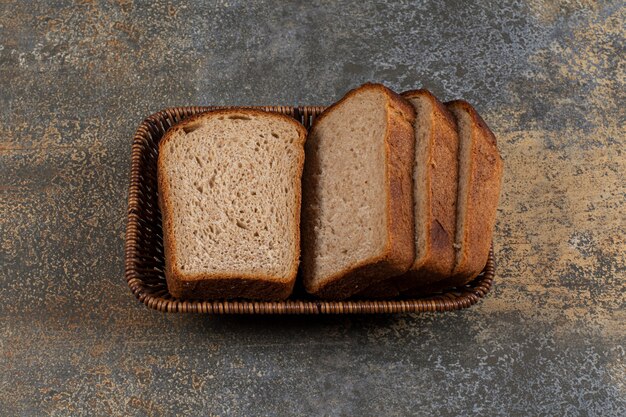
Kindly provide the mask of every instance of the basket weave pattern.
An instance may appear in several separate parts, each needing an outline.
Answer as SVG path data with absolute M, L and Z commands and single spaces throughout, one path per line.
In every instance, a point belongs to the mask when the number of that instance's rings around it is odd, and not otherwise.
M 130 289 L 137 299 L 150 308 L 165 312 L 228 314 L 347 314 L 449 311 L 470 307 L 490 291 L 493 282 L 495 263 L 492 249 L 489 255 L 488 261 L 481 275 L 467 285 L 425 298 L 365 301 L 341 301 L 301 300 L 291 299 L 273 302 L 251 301 L 200 301 L 175 299 L 168 293 L 164 273 L 164 258 L 160 212 L 158 204 L 157 173 L 158 144 L 168 128 L 182 120 L 193 115 L 211 110 L 230 108 L 217 106 L 197 107 L 173 107 L 151 115 L 139 126 L 133 140 L 132 148 L 127 225 L 125 244 L 125 277 Z M 296 119 L 308 129 L 314 118 L 323 111 L 324 107 L 313 107 L 266 106 L 253 108 L 285 114 Z

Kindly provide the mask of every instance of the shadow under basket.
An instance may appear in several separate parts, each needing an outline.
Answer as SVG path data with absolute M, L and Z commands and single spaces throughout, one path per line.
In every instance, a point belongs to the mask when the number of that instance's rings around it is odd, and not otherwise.
M 271 302 L 238 300 L 226 301 L 205 301 L 176 299 L 169 294 L 164 273 L 164 257 L 160 211 L 158 203 L 157 172 L 158 145 L 165 132 L 173 125 L 193 115 L 212 110 L 228 108 L 215 106 L 195 107 L 170 108 L 151 115 L 139 126 L 133 140 L 125 248 L 125 277 L 130 289 L 137 299 L 150 308 L 165 312 L 217 314 L 348 314 L 395 313 L 449 311 L 466 308 L 476 303 L 490 291 L 493 282 L 495 263 L 492 249 L 482 274 L 467 285 L 417 299 L 326 301 L 304 297 Z M 323 111 L 324 107 L 311 107 L 266 106 L 253 108 L 285 114 L 299 121 L 308 129 L 315 117 Z

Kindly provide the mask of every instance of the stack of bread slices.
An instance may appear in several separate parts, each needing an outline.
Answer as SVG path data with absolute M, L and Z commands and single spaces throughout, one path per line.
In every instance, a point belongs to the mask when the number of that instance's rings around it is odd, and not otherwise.
M 158 169 L 159 203 L 162 214 L 166 281 L 172 296 L 187 299 L 233 299 L 280 300 L 291 296 L 297 277 L 310 295 L 324 299 L 413 297 L 466 284 L 480 274 L 488 258 L 496 216 L 503 167 L 494 136 L 477 112 L 465 100 L 442 103 L 426 90 L 409 91 L 399 95 L 380 84 L 366 84 L 351 91 L 317 117 L 308 132 L 298 121 L 285 115 L 242 108 L 208 112 L 185 120 L 169 129 L 159 145 Z

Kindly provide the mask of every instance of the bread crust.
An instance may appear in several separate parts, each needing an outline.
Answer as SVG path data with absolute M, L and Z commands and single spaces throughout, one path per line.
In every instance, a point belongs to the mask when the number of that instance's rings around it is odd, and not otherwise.
M 186 119 L 171 127 L 166 133 L 159 144 L 159 153 L 157 164 L 158 197 L 162 216 L 163 238 L 165 262 L 165 273 L 168 290 L 173 297 L 181 299 L 223 299 L 242 298 L 262 300 L 281 300 L 287 298 L 292 292 L 298 269 L 298 261 L 300 253 L 300 213 L 302 195 L 301 190 L 301 177 L 304 164 L 304 144 L 306 140 L 306 129 L 294 119 L 282 114 L 246 108 L 232 108 L 205 112 Z M 176 132 L 208 118 L 237 114 L 279 118 L 292 124 L 299 132 L 299 140 L 296 144 L 299 154 L 297 169 L 298 175 L 293 178 L 293 186 L 296 191 L 295 220 L 292 235 L 296 242 L 295 260 L 287 279 L 269 275 L 257 274 L 211 274 L 207 273 L 191 274 L 186 273 L 177 268 L 176 255 L 176 242 L 173 238 L 173 228 L 172 219 L 173 209 L 167 197 L 170 193 L 168 183 L 164 177 L 163 145 L 174 137 Z
M 313 283 L 305 268 L 302 275 L 305 288 L 308 292 L 324 299 L 339 299 L 348 298 L 365 286 L 384 279 L 388 276 L 402 274 L 410 267 L 414 259 L 414 248 L 413 239 L 414 227 L 412 187 L 412 169 L 415 140 L 413 129 L 415 114 L 413 107 L 401 97 L 381 84 L 368 83 L 349 92 L 340 100 L 328 108 L 314 121 L 311 132 L 324 120 L 325 116 L 341 105 L 349 98 L 367 89 L 375 89 L 384 93 L 387 98 L 387 123 L 385 135 L 386 163 L 385 169 L 387 201 L 387 242 L 384 250 L 379 256 L 363 260 L 350 267 L 336 273 L 320 283 Z M 306 216 L 306 209 L 302 212 Z M 304 256 L 308 256 L 305 250 Z

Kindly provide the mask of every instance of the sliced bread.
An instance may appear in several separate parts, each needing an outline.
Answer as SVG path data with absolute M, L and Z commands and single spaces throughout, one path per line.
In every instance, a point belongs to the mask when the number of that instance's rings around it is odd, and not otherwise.
M 159 202 L 162 214 L 166 280 L 170 294 L 178 298 L 209 299 L 245 298 L 267 300 L 277 300 L 287 298 L 292 291 L 298 268 L 300 235 L 301 177 L 304 161 L 305 128 L 293 119 L 283 115 L 247 109 L 233 109 L 208 112 L 186 120 L 169 129 L 159 146 L 158 170 Z
M 462 285 L 474 279 L 482 270 L 486 264 L 492 240 L 501 188 L 503 172 L 503 161 L 498 150 L 496 138 L 485 122 L 470 104 L 460 99 L 446 104 L 448 108 L 456 118 L 459 134 L 459 181 L 457 205 L 456 248 L 456 262 L 452 277 L 446 281 L 445 285 Z
M 458 135 L 454 118 L 442 103 L 430 92 L 422 89 L 405 92 L 401 95 L 410 102 L 416 111 L 416 117 L 414 125 L 416 143 L 413 164 L 413 188 L 415 227 L 414 242 L 416 255 L 412 265 L 405 274 L 390 278 L 359 293 L 358 297 L 367 298 L 394 297 L 413 287 L 426 285 L 447 278 L 452 274 L 455 263 L 454 241 L 455 237 L 457 185 L 458 179 Z
M 445 104 L 456 119 L 459 133 L 459 180 L 457 206 L 457 217 L 455 245 L 456 251 L 456 258 L 454 270 L 449 278 L 413 289 L 406 295 L 416 295 L 443 290 L 447 288 L 466 284 L 478 276 L 486 264 L 488 257 L 495 223 L 503 173 L 503 161 L 499 153 L 495 136 L 474 108 L 466 101 L 456 100 Z
M 303 240 L 302 273 L 305 290 L 321 298 L 340 299 L 349 297 L 363 289 L 390 276 L 404 273 L 414 261 L 412 191 L 412 171 L 414 147 L 413 123 L 415 116 L 413 107 L 399 96 L 380 84 L 366 84 L 348 93 L 338 102 L 327 109 L 314 121 L 306 145 L 307 156 L 303 177 Z

